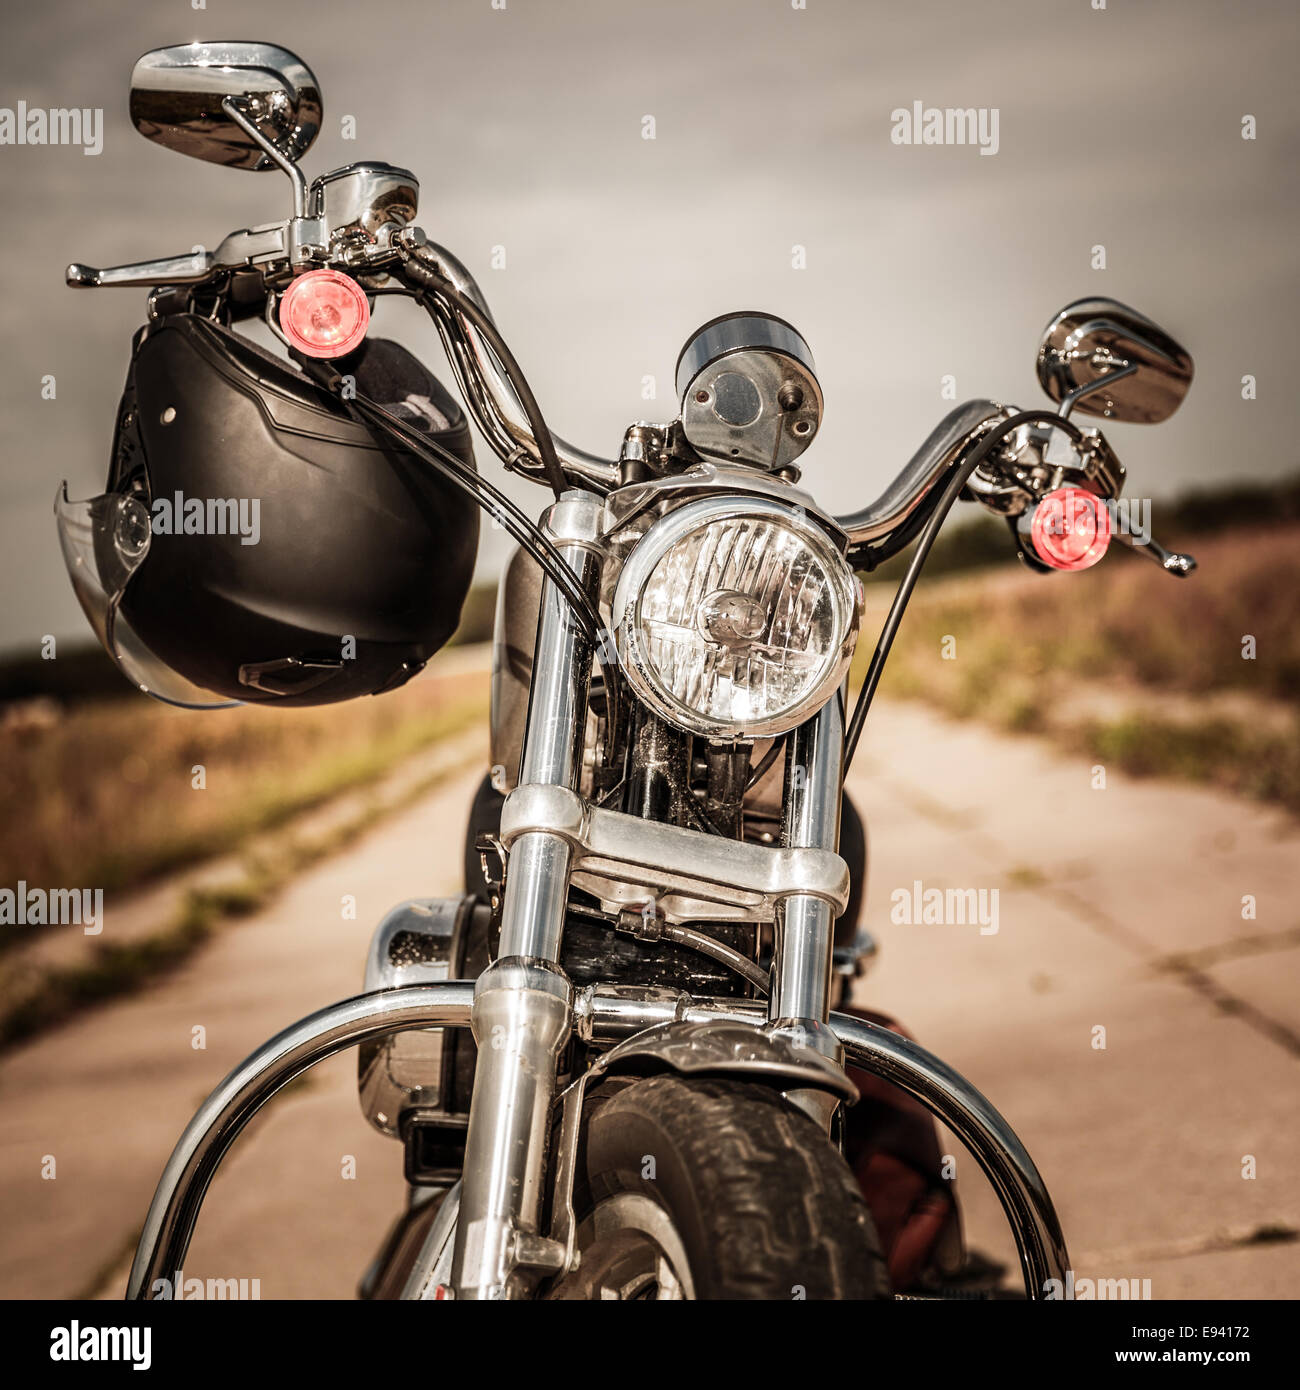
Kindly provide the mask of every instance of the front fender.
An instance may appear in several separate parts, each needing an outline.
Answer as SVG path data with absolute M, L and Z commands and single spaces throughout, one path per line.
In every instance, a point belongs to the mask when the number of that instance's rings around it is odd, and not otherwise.
M 601 1075 L 646 1075 L 670 1071 L 686 1076 L 723 1076 L 770 1085 L 782 1091 L 808 1089 L 828 1092 L 852 1104 L 860 1094 L 841 1066 L 826 1056 L 798 1046 L 781 1035 L 766 1032 L 750 1024 L 724 1020 L 692 1021 L 678 1020 L 652 1027 L 630 1037 L 599 1058 L 589 1073 L 593 1082 Z

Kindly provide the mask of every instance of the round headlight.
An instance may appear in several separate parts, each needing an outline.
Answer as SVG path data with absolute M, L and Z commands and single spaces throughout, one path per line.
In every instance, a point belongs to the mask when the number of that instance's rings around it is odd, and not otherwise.
M 680 507 L 652 525 L 628 558 L 616 586 L 613 613 L 620 662 L 636 695 L 669 722 L 698 734 L 718 738 L 770 736 L 791 730 L 823 706 L 844 679 L 857 637 L 860 587 L 846 561 L 827 533 L 800 513 L 776 501 L 753 497 L 709 497 Z

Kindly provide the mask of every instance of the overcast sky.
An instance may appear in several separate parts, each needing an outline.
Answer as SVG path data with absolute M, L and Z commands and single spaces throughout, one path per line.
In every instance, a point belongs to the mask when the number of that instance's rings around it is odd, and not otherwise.
M 7 497 L 0 521 L 0 652 L 36 654 L 42 634 L 87 634 L 60 560 L 50 506 L 60 478 L 80 497 L 100 491 L 132 333 L 143 319 L 143 291 L 64 289 L 63 266 L 75 258 L 98 266 L 214 245 L 226 231 L 288 215 L 288 180 L 204 165 L 143 141 L 127 119 L 128 75 L 141 51 L 194 39 L 266 39 L 298 52 L 322 82 L 326 117 L 308 174 L 367 157 L 410 167 L 422 182 L 421 224 L 477 274 L 555 430 L 612 456 L 630 419 L 669 419 L 675 355 L 695 326 L 728 309 L 763 308 L 791 320 L 810 341 L 827 401 L 823 432 L 804 459 L 806 484 L 833 510 L 847 511 L 879 493 L 945 410 L 940 381 L 954 375 L 959 394 L 1039 404 L 1032 365 L 1039 333 L 1058 306 L 1086 294 L 1110 294 L 1152 315 L 1193 353 L 1198 374 L 1187 402 L 1168 424 L 1108 428 L 1136 496 L 1160 497 L 1215 478 L 1270 478 L 1296 470 L 1296 5 L 1245 0 L 1009 0 L 806 0 L 556 0 L 368 0 L 362 5 L 307 0 L 141 0 L 110 4 L 46 2 L 6 8 L 0 23 L 0 107 L 103 107 L 103 152 L 1 145 L 0 457 Z M 913 104 L 998 110 L 998 151 L 891 143 L 891 113 Z M 409 343 L 446 377 L 434 335 L 411 306 L 385 302 L 376 329 Z M 499 567 L 504 539 L 485 532 L 482 572 Z M 512 494 L 538 508 L 541 490 L 513 479 Z M 1244 374 L 1258 377 L 1258 400 L 1240 399 Z M 1258 139 L 1242 140 L 1242 116 L 1256 117 Z M 658 399 L 642 400 L 643 377 L 657 378 Z M 41 400 L 43 376 L 56 377 L 56 400 Z M 492 247 L 505 247 L 506 269 L 490 270 Z M 1091 268 L 1093 246 L 1105 246 L 1106 270 Z M 343 117 L 355 117 L 356 140 L 342 139 Z M 642 139 L 643 117 L 654 116 L 656 139 Z M 482 445 L 479 467 L 500 471 Z

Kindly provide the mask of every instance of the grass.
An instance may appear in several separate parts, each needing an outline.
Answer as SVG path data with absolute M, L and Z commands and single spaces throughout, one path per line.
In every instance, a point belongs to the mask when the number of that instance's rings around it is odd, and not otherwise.
M 381 800 L 371 794 L 357 810 L 307 835 L 289 823 L 343 793 L 371 787 L 408 757 L 484 718 L 486 677 L 473 671 L 425 678 L 378 699 L 298 710 L 181 711 L 137 697 L 37 706 L 38 718 L 10 719 L 0 733 L 0 883 L 24 879 L 34 887 L 73 884 L 119 891 L 140 887 L 169 873 L 223 855 L 240 855 L 237 871 L 229 880 L 186 890 L 171 920 L 147 936 L 124 942 L 97 941 L 76 965 L 24 966 L 6 979 L 0 1014 L 0 1049 L 14 1045 L 93 1005 L 139 990 L 187 960 L 224 921 L 251 914 L 271 901 L 296 873 L 356 838 L 376 820 L 429 791 L 446 773 L 433 773 Z M 0 950 L 23 943 L 45 927 L 0 932 Z M 204 767 L 203 789 L 194 786 L 196 763 Z
M 1136 776 L 1161 775 L 1218 786 L 1256 799 L 1278 803 L 1300 814 L 1300 720 L 1290 735 L 1252 729 L 1245 721 L 1212 717 L 1197 723 L 1177 723 L 1139 714 L 1109 721 L 1089 721 L 1078 730 L 1077 747 L 1102 762 L 1113 762 Z
M 472 672 L 461 677 L 426 677 L 388 695 L 347 704 L 288 710 L 243 708 L 204 712 L 177 710 L 134 695 L 64 708 L 43 702 L 33 719 L 12 719 L 0 731 L 0 884 L 26 880 L 31 886 L 78 885 L 113 891 L 139 887 L 168 873 L 232 851 L 343 792 L 369 785 L 408 756 L 482 717 L 487 677 Z M 0 940 L 8 944 L 20 933 L 6 932 Z M 201 766 L 203 787 L 195 786 Z
M 1077 575 L 1023 576 L 1023 583 L 1008 583 L 1005 569 L 989 584 L 962 579 L 928 591 L 923 580 L 910 606 L 884 680 L 887 685 L 901 666 L 928 667 L 945 635 L 957 637 L 958 660 L 944 665 L 964 666 L 963 638 L 972 639 L 981 672 L 1035 677 L 1049 670 L 1094 678 L 1127 681 L 1159 690 L 1198 694 L 1233 688 L 1273 699 L 1300 700 L 1300 527 L 1286 526 L 1206 539 L 1194 547 L 1201 567 L 1188 579 L 1174 579 L 1143 558 L 1119 554 L 1107 557 L 1098 568 Z M 1255 638 L 1255 658 L 1243 660 L 1243 638 Z
M 1189 579 L 1174 579 L 1141 557 L 1109 556 L 1099 567 L 1078 575 L 963 577 L 917 588 L 882 680 L 882 694 L 925 700 L 956 716 L 983 719 L 1011 732 L 1041 733 L 1078 752 L 1136 775 L 1169 776 L 1222 787 L 1300 811 L 1300 527 L 1292 523 L 1205 538 L 1192 547 L 1201 566 Z M 1111 695 L 1089 710 L 1088 693 Z
M 0 1013 L 0 1051 L 64 1021 L 89 1006 L 135 992 L 177 967 L 197 950 L 223 921 L 247 916 L 267 905 L 301 870 L 345 847 L 382 817 L 409 805 L 439 784 L 455 768 L 449 768 L 420 779 L 381 805 L 373 800 L 344 821 L 308 837 L 291 832 L 281 833 L 272 845 L 262 845 L 248 854 L 242 877 L 216 886 L 188 890 L 172 922 L 150 936 L 122 944 L 96 942 L 88 959 L 76 966 L 47 969 L 28 982 L 19 997 L 11 998 Z M 481 715 L 481 705 L 473 706 L 474 714 Z
M 9 1005 L 0 1017 L 0 1050 L 12 1046 L 60 1022 L 87 1007 L 127 994 L 177 966 L 210 936 L 211 922 L 207 918 L 189 914 L 174 927 L 145 939 L 121 945 L 97 946 L 92 960 L 79 966 L 46 971 L 24 996 Z

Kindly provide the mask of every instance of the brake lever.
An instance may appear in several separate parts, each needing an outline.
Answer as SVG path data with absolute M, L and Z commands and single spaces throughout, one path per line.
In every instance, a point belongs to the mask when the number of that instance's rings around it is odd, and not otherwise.
M 256 263 L 270 269 L 275 263 L 288 260 L 286 221 L 230 233 L 214 252 L 198 251 L 186 255 L 100 269 L 79 263 L 71 263 L 66 270 L 66 283 L 73 288 L 112 287 L 138 287 L 151 288 L 161 285 L 201 284 L 220 274 L 250 267 Z
M 1116 527 L 1112 531 L 1112 536 L 1135 551 L 1146 554 L 1167 572 L 1178 577 L 1185 577 L 1198 567 L 1193 555 L 1168 551 L 1153 539 L 1142 540 L 1125 529 Z

